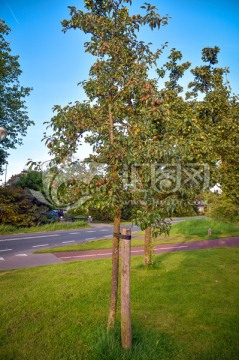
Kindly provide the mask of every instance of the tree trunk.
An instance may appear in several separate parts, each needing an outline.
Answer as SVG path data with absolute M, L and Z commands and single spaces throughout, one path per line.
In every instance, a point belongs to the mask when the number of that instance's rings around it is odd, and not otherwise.
M 122 211 L 118 210 L 114 218 L 114 233 L 113 237 L 112 254 L 112 285 L 111 290 L 110 309 L 109 313 L 107 329 L 109 330 L 114 328 L 115 323 L 117 306 L 118 288 L 119 263 L 119 248 L 120 226 L 121 212 Z
M 146 266 L 150 266 L 148 265 L 152 264 L 152 249 L 151 232 L 151 226 L 149 226 L 145 229 L 145 233 L 144 250 L 144 265 Z

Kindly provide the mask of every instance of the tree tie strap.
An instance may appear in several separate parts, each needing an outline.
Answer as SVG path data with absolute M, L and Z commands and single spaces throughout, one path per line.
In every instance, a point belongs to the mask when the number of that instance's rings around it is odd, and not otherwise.
M 125 240 L 131 240 L 131 235 L 122 235 L 121 238 Z
M 113 236 L 117 238 L 118 239 L 122 238 L 121 237 L 121 233 L 113 233 Z

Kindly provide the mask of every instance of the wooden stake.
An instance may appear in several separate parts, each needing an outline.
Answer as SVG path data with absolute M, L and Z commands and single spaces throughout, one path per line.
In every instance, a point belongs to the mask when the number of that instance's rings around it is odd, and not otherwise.
M 132 344 L 132 333 L 131 324 L 130 301 L 130 273 L 131 239 L 131 229 L 126 228 L 122 228 L 122 241 L 121 254 L 122 260 L 121 283 L 121 337 L 122 347 L 125 349 L 130 349 Z

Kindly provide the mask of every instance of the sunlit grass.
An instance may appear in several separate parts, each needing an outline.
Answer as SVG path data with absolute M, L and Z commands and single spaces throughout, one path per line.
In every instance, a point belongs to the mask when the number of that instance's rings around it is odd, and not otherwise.
M 131 309 L 133 333 L 133 345 L 131 351 L 122 351 L 120 344 L 119 315 L 118 311 L 116 330 L 108 336 L 105 332 L 109 307 L 111 274 L 111 259 L 82 262 L 74 262 L 41 267 L 0 272 L 0 324 L 0 359 L 29 360 L 67 360 L 71 359 L 98 360 L 161 360 L 215 359 L 225 360 L 238 359 L 239 347 L 238 337 L 239 329 L 239 309 L 238 305 L 239 293 L 239 269 L 238 264 L 239 248 L 222 248 L 165 254 L 155 257 L 154 267 L 146 270 L 142 265 L 142 257 L 133 257 L 131 265 Z
M 177 239 L 178 238 L 181 242 L 180 237 L 184 241 L 188 241 L 206 239 L 206 240 L 210 239 L 221 238 L 219 237 L 238 236 L 239 234 L 239 226 L 235 224 L 226 223 L 221 221 L 207 218 L 202 219 L 195 219 L 179 222 L 173 225 L 171 230 L 170 237 Z M 211 229 L 211 235 L 208 235 L 208 230 Z
M 57 222 L 40 226 L 16 228 L 16 227 L 8 225 L 0 225 L 0 234 L 14 234 L 23 233 L 40 232 L 55 231 L 73 229 L 81 228 L 85 227 L 89 227 L 88 223 L 85 221 L 78 221 L 74 222 Z

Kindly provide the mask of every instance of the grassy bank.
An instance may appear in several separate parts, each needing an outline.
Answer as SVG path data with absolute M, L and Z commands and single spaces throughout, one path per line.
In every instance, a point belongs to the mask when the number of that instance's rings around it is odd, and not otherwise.
M 239 225 L 235 224 L 228 223 L 217 220 L 206 218 L 195 219 L 179 222 L 173 225 L 170 235 L 170 238 L 180 241 L 189 241 L 205 239 L 205 240 L 218 238 L 225 237 L 235 236 L 239 236 Z M 208 230 L 211 229 L 211 236 L 208 235 Z
M 41 232 L 54 231 L 63 230 L 74 229 L 86 227 L 90 227 L 86 221 L 77 221 L 75 222 L 57 222 L 40 226 L 31 227 L 25 228 L 17 228 L 13 226 L 9 225 L 0 225 L 0 234 L 17 234 L 22 233 Z
M 169 237 L 161 236 L 154 240 L 155 245 L 170 243 L 177 243 L 201 240 L 211 240 L 217 238 L 229 237 L 234 236 L 239 236 L 239 226 L 210 219 L 192 219 L 184 221 L 173 224 Z M 108 249 L 112 247 L 112 239 L 98 239 L 98 240 L 82 244 L 70 245 L 68 246 L 37 250 L 36 253 L 49 253 L 54 252 L 77 251 L 89 250 L 102 249 Z M 143 246 L 144 242 L 144 236 L 143 232 L 133 234 L 131 243 L 133 247 L 138 246 Z M 211 236 L 208 235 L 208 229 L 211 229 Z
M 238 338 L 239 326 L 238 289 L 239 275 L 238 260 L 239 248 L 227 248 L 164 254 L 156 257 L 154 268 L 147 270 L 142 267 L 142 258 L 132 257 L 131 286 L 131 303 L 132 309 L 133 343 L 132 351 L 124 352 L 120 349 L 119 320 L 118 314 L 116 331 L 110 336 L 105 335 L 110 293 L 111 260 L 76 262 L 33 268 L 0 272 L 0 304 L 1 308 L 0 317 L 0 358 L 4 360 L 60 360 L 81 359 L 90 360 L 94 359 L 101 360 L 125 360 L 196 359 L 205 360 L 212 359 L 229 360 L 238 359 L 239 347 Z

